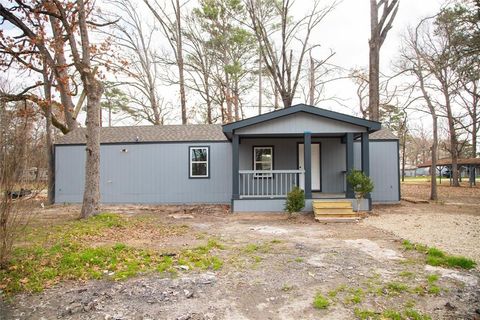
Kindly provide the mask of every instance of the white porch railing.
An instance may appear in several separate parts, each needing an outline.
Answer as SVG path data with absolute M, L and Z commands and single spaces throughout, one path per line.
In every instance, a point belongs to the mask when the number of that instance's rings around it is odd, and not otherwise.
M 299 186 L 300 182 L 303 181 L 304 170 L 239 170 L 239 192 L 240 199 L 249 198 L 284 198 L 292 190 L 294 186 Z

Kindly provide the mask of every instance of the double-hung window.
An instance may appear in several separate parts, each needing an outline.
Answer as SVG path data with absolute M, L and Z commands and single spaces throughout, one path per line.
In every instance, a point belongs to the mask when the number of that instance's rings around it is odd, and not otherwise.
M 190 159 L 189 168 L 189 178 L 209 178 L 209 147 L 203 146 L 199 147 L 195 146 L 196 147 L 189 147 L 189 161 Z
M 269 171 L 273 170 L 273 147 L 260 147 L 253 147 L 253 161 L 254 171 L 258 170 Z M 255 173 L 255 177 L 272 177 L 272 173 Z

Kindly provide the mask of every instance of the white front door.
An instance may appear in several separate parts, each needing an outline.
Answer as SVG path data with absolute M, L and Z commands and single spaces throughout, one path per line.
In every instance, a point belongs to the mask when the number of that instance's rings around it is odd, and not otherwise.
M 312 143 L 311 146 L 311 187 L 313 191 L 321 191 L 321 176 L 320 155 L 321 157 L 320 150 L 320 143 Z M 304 144 L 298 144 L 298 159 L 299 169 L 304 169 Z M 300 188 L 304 189 L 305 186 L 304 181 L 304 176 L 300 174 L 300 178 L 299 185 L 300 183 Z

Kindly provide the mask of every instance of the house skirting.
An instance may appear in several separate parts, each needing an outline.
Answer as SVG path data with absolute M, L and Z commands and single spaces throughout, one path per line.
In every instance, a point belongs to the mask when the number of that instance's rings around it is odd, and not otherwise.
M 245 212 L 285 212 L 285 199 L 241 199 L 239 200 L 233 200 L 232 205 L 232 212 L 236 213 Z M 305 199 L 305 206 L 302 211 L 305 212 L 313 212 L 312 203 L 314 201 L 330 201 L 334 202 L 339 201 L 351 201 L 353 207 L 355 211 L 357 207 L 357 201 L 354 199 Z M 360 211 L 368 211 L 369 205 L 367 198 L 360 200 Z

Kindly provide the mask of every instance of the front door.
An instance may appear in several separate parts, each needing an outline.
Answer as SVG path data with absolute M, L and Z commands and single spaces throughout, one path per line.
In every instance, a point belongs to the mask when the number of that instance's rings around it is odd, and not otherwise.
M 321 191 L 321 169 L 320 160 L 321 154 L 320 147 L 320 143 L 311 143 L 311 185 L 312 191 Z M 299 169 L 304 169 L 304 144 L 298 144 L 298 159 Z M 301 188 L 304 189 L 304 176 L 300 174 L 300 179 L 299 183 Z

